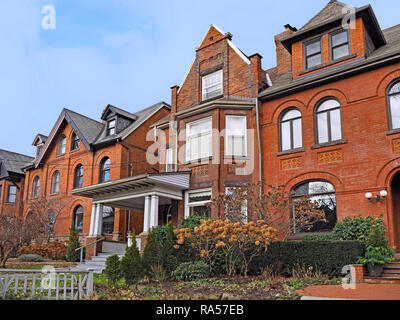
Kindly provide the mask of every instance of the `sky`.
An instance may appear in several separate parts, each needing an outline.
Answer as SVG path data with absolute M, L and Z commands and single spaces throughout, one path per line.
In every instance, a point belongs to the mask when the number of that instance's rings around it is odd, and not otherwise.
M 195 56 L 195 49 L 212 23 L 221 29 L 233 35 L 233 42 L 247 55 L 258 53 L 263 56 L 263 68 L 267 69 L 276 66 L 274 35 L 283 32 L 285 23 L 300 28 L 327 4 L 328 0 L 279 1 L 265 0 L 240 1 L 236 0 L 67 0 L 0 0 L 0 38 L 3 44 L 0 54 L 0 148 L 33 156 L 35 152 L 32 142 L 37 134 L 49 134 L 63 108 L 67 108 L 99 121 L 103 109 L 108 103 L 134 113 L 161 100 L 170 103 L 171 86 L 181 84 Z M 344 2 L 357 8 L 371 3 L 382 29 L 399 24 L 398 14 L 400 7 L 399 0 L 350 0 Z M 43 6 L 51 5 L 55 10 L 55 29 L 43 28 L 42 22 L 49 12 L 42 13 Z

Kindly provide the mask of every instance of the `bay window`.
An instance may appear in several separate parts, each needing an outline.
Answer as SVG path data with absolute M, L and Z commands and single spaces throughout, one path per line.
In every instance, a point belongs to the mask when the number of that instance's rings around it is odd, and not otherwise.
M 186 124 L 186 161 L 192 161 L 210 157 L 212 156 L 212 118 L 201 119 L 201 120 Z
M 246 121 L 246 116 L 226 116 L 226 124 L 225 147 L 225 155 L 229 156 L 238 157 L 243 157 L 247 155 L 246 132 L 247 128 Z

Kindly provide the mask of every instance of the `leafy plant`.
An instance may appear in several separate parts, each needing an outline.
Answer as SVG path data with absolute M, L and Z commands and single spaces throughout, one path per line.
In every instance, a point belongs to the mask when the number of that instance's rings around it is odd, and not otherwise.
M 145 248 L 143 252 L 143 258 L 142 256 L 143 266 L 145 271 L 147 275 L 151 276 L 151 267 L 155 265 L 160 264 L 162 263 L 162 259 L 161 254 L 162 247 L 157 238 L 156 232 L 155 229 L 151 229 L 147 237 L 147 240 Z
M 358 216 L 360 217 L 349 217 L 345 218 L 342 222 L 336 224 L 333 230 L 334 235 L 340 240 L 357 240 L 361 241 L 365 243 L 370 233 L 372 225 L 380 226 L 384 228 L 383 217 L 376 218 L 371 216 L 365 217 Z
M 180 264 L 172 273 L 172 278 L 177 281 L 189 281 L 201 279 L 206 278 L 210 275 L 209 270 L 209 266 L 205 263 L 202 261 L 198 261 L 194 262 L 189 262 Z
M 393 257 L 394 253 L 393 249 L 385 247 L 374 247 L 371 246 L 367 247 L 366 252 L 364 257 L 360 257 L 358 261 L 362 264 L 383 265 L 391 262 L 395 260 L 391 257 Z
M 113 286 L 114 287 L 115 287 L 118 281 L 122 278 L 122 274 L 120 266 L 120 263 L 118 255 L 113 255 L 109 257 L 108 257 L 106 261 L 106 268 L 104 272 L 107 278 L 108 282 L 108 284 Z

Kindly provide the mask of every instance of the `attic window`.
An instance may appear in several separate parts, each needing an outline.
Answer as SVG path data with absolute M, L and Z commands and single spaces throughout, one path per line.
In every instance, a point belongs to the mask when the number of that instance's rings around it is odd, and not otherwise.
M 71 151 L 76 150 L 78 150 L 80 147 L 80 140 L 76 134 L 74 133 L 73 133 L 71 141 Z
M 322 59 L 322 52 L 321 39 L 306 43 L 304 48 L 305 54 L 305 63 L 306 69 L 308 69 L 322 64 L 323 60 Z
M 349 35 L 347 30 L 343 31 L 338 32 L 340 33 L 331 34 L 330 36 L 331 54 L 331 58 L 332 60 L 336 60 L 346 56 L 350 54 L 349 39 Z
M 107 134 L 108 136 L 113 135 L 116 133 L 116 119 L 112 119 L 107 122 Z
M 202 78 L 202 101 L 206 100 L 222 95 L 222 84 L 223 78 L 222 69 L 220 70 L 204 76 Z

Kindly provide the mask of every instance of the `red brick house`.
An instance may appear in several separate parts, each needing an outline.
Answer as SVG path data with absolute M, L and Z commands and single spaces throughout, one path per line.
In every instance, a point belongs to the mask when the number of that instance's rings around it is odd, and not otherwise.
M 400 25 L 382 31 L 370 5 L 348 11 L 345 5 L 337 1 L 330 1 L 327 6 L 299 30 L 288 25 L 283 33 L 275 37 L 277 57 L 277 67 L 267 71 L 271 77 L 272 86 L 259 93 L 260 107 L 260 120 L 263 162 L 262 177 L 269 184 L 284 184 L 288 191 L 294 191 L 293 202 L 298 197 L 307 194 L 320 201 L 328 218 L 328 223 L 315 226 L 313 232 L 330 231 L 336 222 L 350 216 L 366 215 L 383 216 L 389 232 L 390 243 L 400 248 L 400 164 L 399 160 L 400 144 L 399 102 L 400 96 Z M 347 21 L 355 21 L 349 29 Z M 352 12 L 351 20 L 346 12 Z M 295 230 L 301 236 L 302 230 Z
M 158 168 L 151 165 L 146 161 L 146 149 L 152 142 L 146 142 L 146 135 L 151 124 L 164 117 L 169 113 L 170 108 L 168 104 L 161 102 L 157 104 L 135 113 L 131 113 L 110 105 L 105 108 L 101 116 L 101 122 L 89 118 L 67 109 L 63 109 L 48 137 L 40 134 L 35 138 L 33 145 L 37 147 L 37 156 L 29 166 L 25 166 L 26 174 L 24 200 L 24 214 L 28 215 L 33 206 L 33 202 L 43 199 L 62 199 L 62 212 L 58 217 L 54 226 L 54 233 L 56 238 L 67 238 L 72 224 L 78 230 L 82 237 L 93 234 L 91 227 L 93 212 L 98 212 L 101 217 L 96 234 L 102 235 L 104 239 L 118 241 L 126 239 L 127 229 L 131 230 L 133 225 L 139 220 L 144 220 L 133 208 L 116 208 L 104 206 L 100 207 L 93 205 L 91 199 L 70 194 L 75 190 L 94 184 L 106 184 L 112 181 L 146 173 L 157 172 Z
M 23 213 L 23 197 L 24 191 L 25 173 L 20 169 L 29 164 L 33 159 L 32 157 L 9 151 L 0 149 L 0 214 L 9 215 L 16 215 L 21 216 Z

